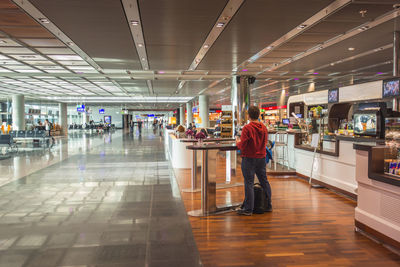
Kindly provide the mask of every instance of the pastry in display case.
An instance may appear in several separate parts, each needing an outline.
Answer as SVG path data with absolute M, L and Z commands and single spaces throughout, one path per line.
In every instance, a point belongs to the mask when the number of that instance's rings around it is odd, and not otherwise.
M 386 174 L 389 174 L 400 178 L 400 117 L 393 117 L 391 118 L 385 118 L 385 143 L 387 148 L 385 151 L 385 165 L 384 169 Z

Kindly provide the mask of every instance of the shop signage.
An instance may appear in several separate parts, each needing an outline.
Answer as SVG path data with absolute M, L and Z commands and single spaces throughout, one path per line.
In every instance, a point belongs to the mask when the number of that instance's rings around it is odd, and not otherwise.
M 121 110 L 121 114 L 126 114 L 124 115 L 129 114 L 129 111 L 127 110 Z
M 223 112 L 219 109 L 210 109 L 210 111 L 208 112 L 213 113 L 219 113 Z
M 105 110 L 103 109 L 99 109 L 99 114 L 105 114 Z
M 232 105 L 222 105 L 221 108 L 222 111 L 232 111 Z
M 85 105 L 78 105 L 77 108 L 77 112 L 85 112 Z
M 287 105 L 284 105 L 280 106 L 275 106 L 267 107 L 263 107 L 265 112 L 266 109 L 267 110 L 271 110 L 282 109 L 286 109 L 287 107 Z
M 155 115 L 153 114 L 147 114 L 147 117 L 155 117 Z
M 193 107 L 192 109 L 192 113 L 197 113 L 198 111 L 198 107 Z

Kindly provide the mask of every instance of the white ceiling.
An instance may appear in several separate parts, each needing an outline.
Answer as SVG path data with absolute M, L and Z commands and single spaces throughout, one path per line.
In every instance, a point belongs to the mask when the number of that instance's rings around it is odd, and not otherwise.
M 212 106 L 229 103 L 231 75 L 255 75 L 257 80 L 252 89 L 252 98 L 259 102 L 276 102 L 284 88 L 287 95 L 347 85 L 391 76 L 393 52 L 393 31 L 398 29 L 398 12 L 392 8 L 398 0 L 302 0 L 217 0 L 160 0 L 156 1 L 142 0 L 113 1 L 109 0 L 52 0 L 1 0 L 0 5 L 0 98 L 19 93 L 40 101 L 104 103 L 125 103 L 142 108 L 173 109 L 201 94 L 210 94 Z

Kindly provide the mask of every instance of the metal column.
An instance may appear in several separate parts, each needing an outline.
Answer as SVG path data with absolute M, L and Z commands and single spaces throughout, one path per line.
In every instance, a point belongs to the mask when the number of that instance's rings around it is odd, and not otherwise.
M 185 125 L 185 109 L 182 105 L 179 109 L 180 114 L 179 112 L 180 118 L 180 123 L 181 125 Z
M 209 127 L 209 103 L 208 96 L 206 95 L 200 95 L 199 98 L 199 110 L 201 121 L 200 127 L 206 128 Z
M 393 76 L 399 76 L 400 66 L 400 59 L 399 61 L 400 53 L 400 32 L 396 31 L 395 30 L 393 37 Z
M 192 106 L 192 102 L 188 102 L 189 103 L 186 103 L 187 119 L 187 121 L 186 126 L 189 127 L 189 123 L 193 123 L 193 119 Z

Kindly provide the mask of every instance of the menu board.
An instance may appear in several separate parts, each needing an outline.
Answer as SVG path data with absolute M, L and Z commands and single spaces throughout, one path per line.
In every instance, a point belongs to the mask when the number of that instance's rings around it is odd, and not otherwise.
M 335 89 L 329 89 L 328 92 L 328 103 L 338 103 L 339 101 L 339 89 L 337 88 Z
M 397 79 L 384 80 L 383 83 L 382 97 L 384 98 L 400 96 L 400 91 L 399 87 L 400 81 L 397 77 Z
M 360 135 L 368 135 L 375 136 L 377 133 L 377 115 L 372 113 L 368 114 L 354 114 L 354 133 Z

